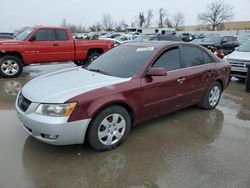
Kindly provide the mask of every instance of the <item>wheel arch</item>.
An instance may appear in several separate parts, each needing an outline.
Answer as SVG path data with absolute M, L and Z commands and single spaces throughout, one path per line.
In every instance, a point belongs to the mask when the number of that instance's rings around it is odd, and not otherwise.
M 131 119 L 131 126 L 133 125 L 134 121 L 134 112 L 130 105 L 126 104 L 125 102 L 117 101 L 118 102 L 114 102 L 103 105 L 98 109 L 95 112 L 92 117 L 93 117 L 89 123 L 85 134 L 86 134 L 85 139 L 84 137 L 84 142 L 86 142 L 88 133 L 89 130 L 92 122 L 97 115 L 98 114 L 103 110 L 111 106 L 120 106 L 122 107 L 128 112 Z
M 4 57 L 5 56 L 14 56 L 18 58 L 23 62 L 21 63 L 24 63 L 22 54 L 20 52 L 16 51 L 0 51 L 0 58 Z
M 87 56 L 88 56 L 93 53 L 96 52 L 100 53 L 100 54 L 104 53 L 104 50 L 101 48 L 90 48 L 89 50 L 88 48 Z
M 224 83 L 222 79 L 217 79 L 216 82 L 218 82 L 220 85 L 222 90 L 224 90 Z

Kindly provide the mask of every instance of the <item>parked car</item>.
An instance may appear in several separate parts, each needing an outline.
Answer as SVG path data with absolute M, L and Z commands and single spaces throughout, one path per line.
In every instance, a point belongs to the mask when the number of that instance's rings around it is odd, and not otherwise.
M 169 35 L 153 34 L 147 34 L 145 35 L 141 35 L 134 39 L 134 41 L 139 42 L 157 41 L 182 41 L 179 38 L 174 35 Z
M 48 27 L 40 26 L 38 27 L 29 28 L 22 33 L 16 37 L 16 40 L 12 40 L 0 41 L 0 75 L 7 78 L 11 78 L 19 76 L 22 72 L 24 66 L 32 64 L 53 62 L 57 62 L 74 61 L 76 65 L 81 65 L 86 61 L 90 62 L 101 54 L 109 50 L 114 47 L 113 41 L 97 40 L 74 40 L 70 28 L 58 27 Z
M 122 43 L 130 41 L 134 40 L 133 39 L 133 37 L 132 36 L 122 35 L 123 36 L 119 36 L 115 38 L 117 40 Z
M 182 41 L 187 42 L 189 42 L 195 39 L 195 35 L 194 35 L 190 33 L 182 33 L 181 37 L 180 37 Z
M 237 37 L 233 36 L 223 36 L 215 35 L 211 35 L 209 36 L 204 38 L 199 44 L 209 49 L 214 52 L 218 49 L 220 49 L 224 50 L 225 54 L 226 55 L 232 52 L 235 48 L 239 46 L 239 44 L 237 40 Z
M 229 83 L 230 67 L 229 63 L 221 60 L 208 50 L 200 46 L 188 43 L 176 42 L 149 42 L 147 43 L 127 43 L 112 49 L 95 60 L 86 68 L 78 67 L 63 70 L 39 77 L 27 83 L 22 89 L 17 98 L 16 105 L 17 113 L 23 127 L 30 135 L 43 142 L 56 145 L 81 144 L 86 140 L 95 150 L 104 150 L 113 149 L 123 142 L 128 135 L 132 126 L 145 121 L 189 106 L 198 105 L 206 109 L 212 109 L 216 107 L 220 99 L 221 94 Z
M 108 40 L 113 42 L 114 43 L 114 47 L 121 45 L 121 44 L 125 42 L 122 42 L 116 39 L 108 38 L 100 38 L 100 40 Z
M 117 37 L 122 36 L 122 34 L 118 33 L 110 33 L 100 36 L 100 38 L 109 38 L 113 39 Z
M 0 33 L 0 40 L 8 40 L 15 39 L 15 37 L 13 33 Z
M 232 53 L 224 57 L 224 59 L 230 62 L 231 66 L 231 76 L 233 76 L 239 79 L 245 79 L 247 75 L 247 65 L 249 65 L 250 63 L 250 39 L 249 39 L 240 46 Z

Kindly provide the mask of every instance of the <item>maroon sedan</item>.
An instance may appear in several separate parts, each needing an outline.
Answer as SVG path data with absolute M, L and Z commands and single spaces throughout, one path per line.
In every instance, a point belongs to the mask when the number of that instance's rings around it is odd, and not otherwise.
M 212 109 L 216 107 L 220 99 L 221 93 L 227 86 L 229 82 L 230 66 L 228 62 L 223 61 L 204 48 L 197 45 L 178 42 L 150 42 L 148 43 L 128 43 L 117 47 L 104 54 L 91 63 L 88 67 L 77 67 L 63 70 L 36 78 L 25 85 L 19 94 L 17 99 L 16 106 L 18 112 L 18 116 L 25 130 L 31 135 L 41 141 L 51 144 L 59 145 L 76 144 L 82 144 L 86 139 L 93 148 L 99 150 L 105 150 L 114 148 L 123 142 L 127 136 L 132 126 L 145 121 L 192 105 L 197 105 L 206 109 Z

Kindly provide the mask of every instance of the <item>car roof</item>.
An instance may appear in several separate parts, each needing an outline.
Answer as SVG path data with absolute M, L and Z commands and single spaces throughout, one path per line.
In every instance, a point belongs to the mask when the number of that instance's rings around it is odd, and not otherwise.
M 182 44 L 184 43 L 180 41 L 151 41 L 147 42 L 130 42 L 123 44 L 127 46 L 143 47 L 147 47 L 162 48 L 173 45 L 177 45 Z
M 49 26 L 35 26 L 32 28 L 39 29 L 44 29 L 42 28 L 47 29 L 69 29 L 69 27 L 63 27 Z

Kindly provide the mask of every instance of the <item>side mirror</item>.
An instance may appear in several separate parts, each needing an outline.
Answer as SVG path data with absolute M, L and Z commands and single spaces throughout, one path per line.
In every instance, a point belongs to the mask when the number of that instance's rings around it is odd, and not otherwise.
M 235 47 L 235 51 L 238 51 L 239 47 Z
M 164 68 L 160 67 L 158 68 L 149 68 L 146 74 L 146 76 L 151 76 L 149 77 L 154 76 L 166 76 L 167 74 L 167 70 Z
M 35 37 L 34 35 L 30 37 L 29 41 L 35 41 L 36 39 L 36 35 Z

